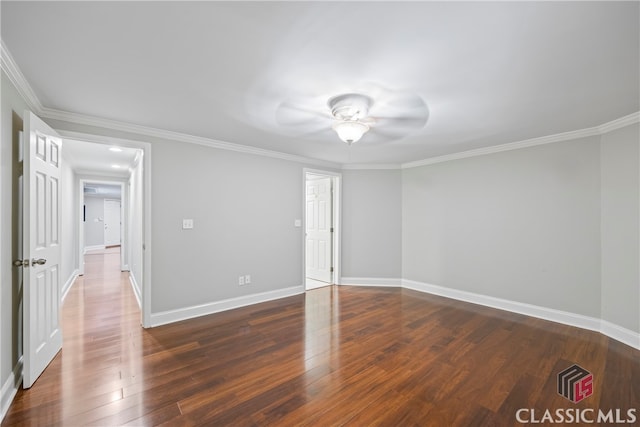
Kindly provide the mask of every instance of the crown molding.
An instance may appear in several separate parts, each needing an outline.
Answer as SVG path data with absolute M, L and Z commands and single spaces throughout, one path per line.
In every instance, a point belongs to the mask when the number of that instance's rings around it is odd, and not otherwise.
M 270 150 L 238 144 L 166 130 L 138 125 L 76 113 L 62 111 L 45 107 L 40 113 L 41 117 L 56 120 L 78 124 L 92 126 L 152 137 L 166 140 L 183 142 L 231 151 L 239 152 L 307 164 L 335 168 L 339 168 L 340 164 L 332 162 Z
M 42 111 L 43 107 L 40 101 L 31 87 L 10 53 L 3 40 L 0 39 L 0 68 L 6 73 L 8 77 L 28 106 L 34 113 L 38 114 Z
M 585 137 L 599 135 L 597 128 L 588 128 L 586 129 L 568 132 L 525 140 L 461 152 L 447 155 L 429 158 L 418 161 L 403 163 L 401 167 L 405 169 L 455 160 L 514 150 L 541 145 L 565 141 Z
M 399 164 L 343 164 L 341 168 L 343 170 L 399 170 L 402 166 Z
M 482 148 L 441 156 L 428 158 L 423 160 L 404 163 L 400 167 L 406 169 L 472 157 L 514 150 L 541 145 L 572 140 L 592 136 L 597 136 L 640 122 L 640 112 L 636 112 L 631 114 L 595 127 L 588 128 L 541 137 L 510 143 Z
M 598 126 L 598 130 L 600 134 L 603 134 L 640 122 L 640 111 L 628 115 L 620 118 Z

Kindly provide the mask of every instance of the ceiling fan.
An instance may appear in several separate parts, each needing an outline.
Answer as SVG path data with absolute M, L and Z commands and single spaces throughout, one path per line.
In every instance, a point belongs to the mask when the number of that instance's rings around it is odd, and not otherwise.
M 408 93 L 380 89 L 372 96 L 363 93 L 351 92 L 328 97 L 318 96 L 285 101 L 276 108 L 276 121 L 280 126 L 301 136 L 311 137 L 325 135 L 333 130 L 341 140 L 350 145 L 365 137 L 365 140 L 372 142 L 384 142 L 399 139 L 422 128 L 426 124 L 429 114 L 427 106 L 420 96 Z

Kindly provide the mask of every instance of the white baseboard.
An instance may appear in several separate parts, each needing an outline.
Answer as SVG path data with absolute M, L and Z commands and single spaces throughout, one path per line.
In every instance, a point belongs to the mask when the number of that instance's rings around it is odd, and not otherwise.
M 402 279 L 402 286 L 405 288 L 467 302 L 504 310 L 585 329 L 595 331 L 640 350 L 640 334 L 600 319 L 569 312 L 489 296 L 410 280 Z
M 129 273 L 129 279 L 132 289 L 137 301 L 139 307 L 142 311 L 140 288 L 133 274 Z
M 223 300 L 195 306 L 155 313 L 151 313 L 151 319 L 150 326 L 153 327 L 189 319 L 219 312 L 247 306 L 268 301 L 305 293 L 304 285 L 287 288 Z
M 379 278 L 357 277 L 342 277 L 340 280 L 340 285 L 349 286 L 362 286 L 385 287 L 402 287 L 402 280 L 398 278 Z
M 70 276 L 63 286 L 61 290 L 61 301 L 64 301 L 73 284 L 80 273 L 78 269 L 75 269 L 71 274 Z
M 3 420 L 19 388 L 22 381 L 23 359 L 21 356 L 10 375 L 2 386 L 0 404 L 0 422 Z
M 84 252 L 82 253 L 86 254 L 88 251 L 95 250 L 103 250 L 105 249 L 105 245 L 95 245 L 93 246 L 85 246 L 84 248 Z
M 640 334 L 615 324 L 609 322 L 604 320 L 601 320 L 600 332 L 615 340 L 619 341 L 625 344 L 640 350 Z

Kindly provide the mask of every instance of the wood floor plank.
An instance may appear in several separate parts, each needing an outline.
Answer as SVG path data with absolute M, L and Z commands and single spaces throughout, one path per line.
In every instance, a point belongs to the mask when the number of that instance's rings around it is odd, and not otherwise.
M 62 312 L 64 347 L 31 389 L 19 391 L 1 426 L 82 426 L 86 425 L 175 426 L 506 426 L 517 425 L 515 414 L 522 407 L 539 411 L 578 407 L 584 409 L 636 409 L 640 420 L 640 351 L 591 331 L 398 288 L 326 287 L 295 296 L 146 330 L 140 327 L 140 313 L 126 273 L 118 272 L 119 252 L 87 255 L 84 277 L 79 277 L 65 300 Z M 557 373 L 576 363 L 594 374 L 594 394 L 575 405 L 557 393 Z

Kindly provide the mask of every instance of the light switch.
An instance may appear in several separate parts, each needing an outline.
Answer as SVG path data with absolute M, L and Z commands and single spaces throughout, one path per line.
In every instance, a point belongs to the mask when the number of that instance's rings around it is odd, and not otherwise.
M 183 229 L 193 229 L 194 225 L 193 219 L 183 219 L 182 228 Z
M 295 227 L 301 227 L 301 219 L 295 219 L 294 224 Z

